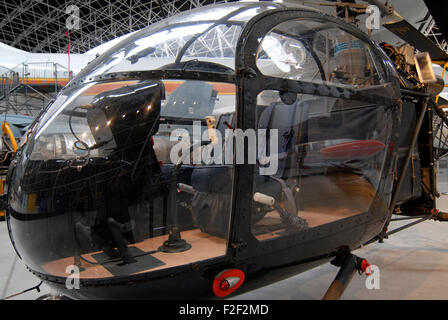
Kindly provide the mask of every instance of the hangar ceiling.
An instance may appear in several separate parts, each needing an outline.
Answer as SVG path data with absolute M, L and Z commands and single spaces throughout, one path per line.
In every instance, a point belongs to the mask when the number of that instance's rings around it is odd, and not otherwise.
M 58 0 L 54 1 L 44 0 L 0 0 L 0 41 L 15 48 L 31 52 L 67 52 L 67 21 L 71 14 L 76 16 L 76 8 L 70 6 L 76 6 L 79 10 L 79 28 L 73 28 L 69 31 L 70 47 L 70 53 L 83 53 L 96 46 L 130 32 L 137 30 L 176 13 L 209 4 L 227 2 L 231 2 L 232 0 L 137 0 L 116 1 L 96 0 Z M 70 20 L 71 25 L 75 26 L 75 20 Z
M 25 51 L 36 52 L 67 53 L 67 19 L 76 12 L 67 9 L 75 5 L 79 10 L 79 28 L 75 28 L 68 31 L 71 53 L 83 53 L 103 43 L 142 28 L 155 22 L 179 12 L 214 3 L 231 2 L 237 0 L 130 0 L 122 1 L 88 0 L 0 0 L 0 42 Z M 448 52 L 448 45 L 438 29 L 423 0 L 387 0 L 398 12 L 421 32 L 444 50 Z M 385 41 L 394 44 L 401 41 L 383 28 L 372 35 L 377 42 Z M 317 5 L 325 0 L 282 0 L 287 6 L 304 5 L 313 5 L 320 10 L 333 10 Z

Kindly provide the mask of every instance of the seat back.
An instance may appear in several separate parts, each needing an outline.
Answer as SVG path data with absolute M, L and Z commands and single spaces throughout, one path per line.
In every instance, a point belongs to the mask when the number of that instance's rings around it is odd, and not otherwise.
M 276 102 L 267 107 L 260 115 L 258 129 L 266 129 L 266 143 L 259 143 L 258 155 L 259 161 L 262 156 L 263 150 L 266 155 L 272 156 L 272 152 L 277 152 L 269 150 L 271 135 L 269 130 L 277 130 L 278 156 L 278 168 L 277 173 L 273 175 L 281 179 L 284 175 L 285 170 L 288 166 L 289 159 L 293 152 L 295 145 L 307 142 L 307 123 L 309 108 L 306 100 L 298 100 L 290 105 L 282 103 Z M 259 162 L 263 165 L 263 160 Z

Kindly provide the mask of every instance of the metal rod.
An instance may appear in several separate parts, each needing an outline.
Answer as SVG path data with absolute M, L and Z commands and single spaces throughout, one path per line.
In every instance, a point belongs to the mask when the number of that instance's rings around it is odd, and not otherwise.
M 430 215 L 427 216 L 411 223 L 407 224 L 403 226 L 388 232 L 384 235 L 388 236 L 391 235 L 408 228 L 432 218 L 434 218 Z
M 428 143 L 429 163 L 429 168 L 430 192 L 432 196 L 431 201 L 432 208 L 436 208 L 436 196 L 438 196 L 437 192 L 437 188 L 435 180 L 434 161 L 433 138 L 433 116 L 432 107 L 427 107 L 427 125 L 428 135 L 427 139 Z
M 397 221 L 409 220 L 414 219 L 424 218 L 428 215 L 420 215 L 418 216 L 398 218 L 392 219 L 391 218 L 390 222 Z
M 431 94 L 423 92 L 419 92 L 406 89 L 400 89 L 401 94 L 404 95 L 409 95 L 417 97 L 431 97 Z
M 427 216 L 411 223 L 407 224 L 403 226 L 388 232 L 384 234 L 380 237 L 381 236 L 377 236 L 365 243 L 361 246 L 365 246 L 372 243 L 377 241 L 384 237 L 391 235 L 420 223 L 433 218 L 433 216 L 429 215 L 427 215 Z
M 405 162 L 400 175 L 398 182 L 394 191 L 392 199 L 390 204 L 389 209 L 390 216 L 386 224 L 386 227 L 390 220 L 397 201 L 400 190 L 405 177 L 405 174 L 408 168 L 413 151 L 414 146 L 416 142 L 421 129 L 426 112 L 427 108 L 428 100 L 429 99 L 425 98 L 422 103 L 422 109 L 417 123 L 414 132 L 412 139 L 410 143 Z
M 437 106 L 434 108 L 437 114 L 442 120 L 445 124 L 446 125 L 448 126 L 448 119 L 445 112 L 438 106 Z

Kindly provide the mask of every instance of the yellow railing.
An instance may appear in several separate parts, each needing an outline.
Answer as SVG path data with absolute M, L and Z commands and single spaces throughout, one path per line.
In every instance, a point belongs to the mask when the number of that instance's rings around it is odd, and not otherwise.
M 448 66 L 448 62 L 445 62 L 443 66 L 442 77 L 443 80 L 444 76 L 446 69 Z M 439 97 L 441 95 L 437 95 L 435 102 L 438 103 Z M 448 85 L 445 84 L 444 87 L 448 87 Z

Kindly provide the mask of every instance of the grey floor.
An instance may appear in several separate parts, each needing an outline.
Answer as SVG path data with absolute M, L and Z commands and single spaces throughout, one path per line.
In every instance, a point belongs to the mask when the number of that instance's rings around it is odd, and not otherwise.
M 378 266 L 380 273 L 380 289 L 366 289 L 366 277 L 355 275 L 350 285 L 343 295 L 342 299 L 448 299 L 448 222 L 427 221 L 418 225 L 392 236 L 382 244 L 376 243 L 370 245 L 355 252 L 356 254 L 365 258 L 372 264 Z M 330 264 L 326 264 L 310 271 L 260 289 L 234 297 L 233 299 L 263 300 L 268 299 L 321 299 L 329 285 L 337 273 L 338 269 Z M 9 240 L 5 222 L 0 222 L 0 297 L 5 297 L 29 288 L 39 283 L 38 279 L 28 272 L 21 260 L 17 258 Z M 41 295 L 49 292 L 49 288 L 42 284 L 40 294 L 35 291 L 17 296 L 11 299 L 35 299 Z M 443 195 L 438 201 L 438 208 L 448 212 L 448 195 Z M 394 222 L 390 229 L 403 223 Z
M 426 221 L 409 229 L 391 236 L 381 244 L 375 243 L 353 252 L 359 256 L 365 258 L 372 264 L 379 267 L 379 289 L 366 289 L 366 275 L 360 276 L 356 274 L 341 299 L 356 300 L 366 300 L 385 299 L 389 300 L 430 299 L 448 299 L 448 240 L 446 236 L 448 232 L 448 222 Z M 272 299 L 277 300 L 294 299 L 298 300 L 321 299 L 337 273 L 338 268 L 328 263 L 310 271 L 257 290 L 237 296 L 235 299 Z M 440 205 L 448 209 L 448 196 L 443 196 Z M 398 226 L 404 223 L 395 221 L 391 226 Z

